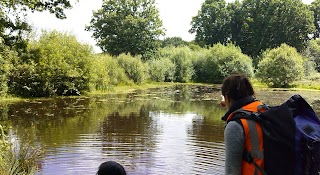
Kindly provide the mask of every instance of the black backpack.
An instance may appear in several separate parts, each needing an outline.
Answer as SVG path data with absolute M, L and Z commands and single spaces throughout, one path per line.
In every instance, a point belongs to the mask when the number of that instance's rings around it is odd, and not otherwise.
M 264 112 L 253 112 L 241 110 L 242 109 L 236 111 L 234 116 L 231 120 L 239 121 L 239 119 L 243 119 L 253 120 L 260 123 L 263 133 L 264 159 L 264 170 L 255 163 L 250 155 L 246 151 L 244 154 L 244 160 L 254 164 L 264 175 L 320 175 L 320 120 L 307 102 L 299 95 L 295 95 L 279 106 L 271 107 L 264 105 L 258 107 L 258 111 L 266 111 Z

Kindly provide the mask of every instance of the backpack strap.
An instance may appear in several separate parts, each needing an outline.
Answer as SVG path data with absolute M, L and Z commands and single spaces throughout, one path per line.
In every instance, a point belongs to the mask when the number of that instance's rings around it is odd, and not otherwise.
M 246 147 L 245 147 L 243 155 L 243 160 L 249 163 L 254 165 L 255 169 L 255 174 L 258 174 L 259 170 L 260 171 L 262 175 L 267 175 L 265 171 L 259 166 L 255 160 L 255 158 L 259 160 L 263 160 L 264 158 L 263 152 L 260 148 L 261 141 L 262 135 L 262 129 L 257 127 L 257 123 L 262 120 L 261 119 L 259 115 L 259 114 L 268 109 L 264 106 L 258 106 L 258 112 L 254 112 L 243 110 L 244 109 L 239 109 L 234 112 L 234 116 L 232 117 L 230 121 L 235 121 L 239 123 L 243 127 L 246 141 Z M 247 145 L 250 145 L 248 149 Z

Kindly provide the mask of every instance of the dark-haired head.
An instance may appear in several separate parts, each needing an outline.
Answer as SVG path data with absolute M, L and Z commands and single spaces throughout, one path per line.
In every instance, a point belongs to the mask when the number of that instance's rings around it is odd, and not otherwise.
M 236 101 L 245 97 L 252 96 L 254 96 L 254 90 L 249 80 L 245 75 L 236 73 L 229 76 L 224 79 L 222 84 L 221 91 L 222 95 L 229 99 L 227 100 L 229 101 Z
M 108 161 L 103 163 L 99 166 L 99 169 L 97 173 L 97 175 L 126 175 L 126 172 L 122 165 L 119 164 L 119 163 L 112 161 Z

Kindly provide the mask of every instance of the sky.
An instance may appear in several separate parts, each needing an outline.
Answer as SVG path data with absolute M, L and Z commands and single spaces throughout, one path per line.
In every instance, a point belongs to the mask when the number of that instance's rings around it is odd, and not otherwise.
M 85 30 L 85 26 L 90 24 L 90 21 L 92 17 L 92 12 L 100 8 L 102 4 L 102 0 L 78 0 L 80 1 L 72 6 L 74 7 L 70 10 L 66 10 L 67 19 L 61 20 L 62 19 L 57 19 L 54 15 L 47 12 L 40 12 L 30 13 L 28 16 L 28 20 L 33 26 L 37 34 L 39 34 L 41 30 L 57 30 L 61 32 L 66 32 L 75 35 L 80 42 L 88 44 L 94 47 L 94 52 L 102 52 L 96 45 L 95 40 L 91 37 L 92 33 Z M 194 34 L 190 34 L 188 31 L 191 27 L 190 22 L 191 24 L 192 17 L 197 15 L 198 11 L 199 11 L 204 0 L 156 0 L 156 7 L 158 8 L 160 17 L 163 23 L 163 27 L 166 29 L 166 33 L 165 37 L 181 37 L 183 40 L 190 41 L 194 39 Z M 309 4 L 314 0 L 303 0 L 304 3 Z M 227 2 L 231 2 L 233 0 L 227 0 Z

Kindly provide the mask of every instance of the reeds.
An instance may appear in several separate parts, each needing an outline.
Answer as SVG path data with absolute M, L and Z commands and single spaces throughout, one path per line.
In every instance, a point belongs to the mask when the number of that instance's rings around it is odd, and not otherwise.
M 37 161 L 39 157 L 39 151 L 28 144 L 26 143 L 21 143 L 19 144 L 8 141 L 7 137 L 4 132 L 3 128 L 0 124 L 1 141 L 0 139 L 0 175 L 34 175 L 37 170 Z

